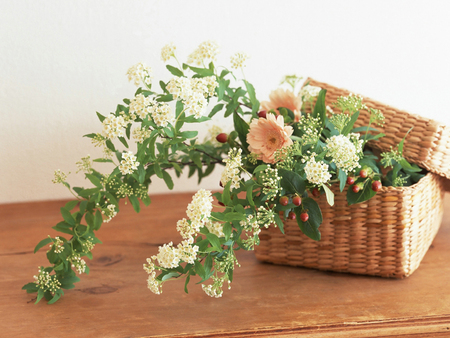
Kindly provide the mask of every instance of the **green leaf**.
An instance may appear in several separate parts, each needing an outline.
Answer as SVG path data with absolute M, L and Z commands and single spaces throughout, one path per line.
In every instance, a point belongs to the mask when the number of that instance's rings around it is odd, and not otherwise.
M 89 133 L 91 134 L 87 134 L 83 135 L 83 137 L 94 138 L 98 135 L 95 133 Z
M 215 250 L 220 252 L 222 251 L 220 241 L 216 234 L 208 233 L 206 236 L 211 245 Z
M 94 159 L 93 162 L 101 162 L 108 163 L 112 163 L 114 162 L 110 159 L 100 158 L 96 159 Z
M 275 222 L 279 228 L 282 234 L 283 233 L 284 235 L 284 224 L 279 215 L 280 214 L 275 214 L 274 216 Z
M 202 278 L 202 281 L 200 282 L 204 281 L 206 276 L 204 268 L 202 264 L 197 260 L 195 260 L 194 264 L 196 273 Z
M 326 116 L 326 108 L 325 99 L 327 91 L 328 90 L 322 89 L 321 89 L 318 95 L 318 96 L 313 112 L 313 117 L 319 118 L 321 122 L 321 126 L 325 126 Z
M 246 187 L 246 198 L 250 205 L 251 206 L 255 206 L 255 204 L 253 200 L 253 187 L 255 183 L 255 181 L 254 180 L 250 180 L 245 183 Z
M 127 148 L 129 147 L 127 142 L 125 138 L 123 137 L 118 137 L 119 141 Z
M 149 206 L 151 204 L 151 200 L 149 196 L 147 195 L 145 195 L 145 196 L 141 198 L 141 200 L 144 204 L 145 206 Z
M 65 206 L 63 207 L 66 209 L 70 211 L 80 202 L 76 200 L 71 201 L 67 202 Z
M 184 290 L 186 294 L 188 294 L 188 290 L 187 287 L 189 283 L 190 279 L 190 275 L 187 275 L 185 282 Z
M 176 76 L 183 77 L 184 75 L 184 73 L 180 70 L 177 68 L 170 65 L 166 65 L 166 67 L 169 71 L 170 72 L 174 75 Z
M 403 139 L 401 141 L 398 146 L 398 150 L 399 154 L 403 156 L 403 152 L 404 142 L 407 136 L 411 131 L 413 128 L 412 126 L 405 135 Z
M 223 230 L 225 237 L 226 240 L 228 241 L 230 239 L 232 231 L 232 227 L 231 223 L 228 222 L 223 225 Z
M 342 131 L 342 135 L 346 136 L 347 135 L 348 135 L 353 128 L 353 127 L 359 116 L 359 111 L 356 111 L 351 117 L 349 121 L 345 127 L 344 127 Z
M 237 212 L 229 212 L 224 215 L 224 221 L 229 221 L 227 222 L 238 220 L 245 220 L 245 215 L 241 213 Z
M 198 131 L 183 131 L 185 132 L 181 132 L 180 135 L 181 136 L 187 139 L 190 139 L 196 137 L 198 135 Z
M 172 94 L 168 94 L 166 95 L 162 95 L 157 97 L 156 100 L 158 102 L 168 102 L 173 101 L 173 96 Z
M 97 112 L 96 113 L 101 123 L 102 122 L 104 121 L 106 117 L 101 114 Z
M 113 143 L 108 139 L 108 141 L 107 139 L 105 143 L 107 147 L 107 148 L 114 152 L 116 152 L 116 149 Z
M 93 226 L 94 230 L 99 230 L 103 222 L 103 220 L 101 212 L 98 209 L 95 215 L 94 222 Z
M 235 129 L 238 134 L 239 139 L 244 149 L 243 148 L 244 153 L 248 153 L 248 144 L 246 140 L 246 138 L 250 128 L 248 124 L 236 113 L 234 113 L 233 116 L 234 125 Z
M 228 181 L 224 188 L 222 195 L 222 203 L 226 204 L 224 205 L 229 205 L 231 201 L 230 190 L 231 184 L 232 182 L 230 181 L 232 180 Z
M 128 197 L 128 198 L 131 203 L 133 207 L 137 214 L 138 213 L 140 212 L 140 205 L 139 201 L 137 197 L 133 195 L 129 196 Z
M 208 116 L 208 117 L 212 118 L 216 113 L 223 109 L 224 105 L 225 104 L 217 104 L 211 111 Z
M 315 200 L 309 197 L 302 198 L 302 206 L 296 207 L 294 210 L 296 217 L 297 222 L 301 230 L 305 235 L 314 240 L 318 241 L 321 237 L 320 231 L 318 229 L 323 220 L 321 211 L 319 206 Z M 309 219 L 305 222 L 301 221 L 300 215 L 304 210 L 309 214 Z
M 250 101 L 252 105 L 252 115 L 255 116 L 259 109 L 260 104 L 256 97 L 255 90 L 252 84 L 244 80 L 245 85 L 249 96 Z
M 103 187 L 101 182 L 100 179 L 96 176 L 92 174 L 85 174 L 86 178 L 88 178 L 92 184 L 93 183 L 96 186 L 100 188 L 102 188 Z M 70 208 L 69 210 L 71 210 Z
M 306 186 L 305 180 L 298 174 L 292 171 L 284 169 L 278 169 L 279 172 L 282 178 L 281 181 L 281 186 L 285 189 L 286 193 L 291 194 L 296 194 L 300 196 L 304 193 Z
M 36 253 L 39 249 L 52 242 L 52 239 L 49 237 L 48 237 L 44 239 L 39 242 L 36 246 L 34 250 L 34 253 Z
M 412 166 L 406 159 L 402 158 L 399 163 L 405 171 L 410 172 L 420 172 L 423 170 L 420 168 L 416 165 Z
M 218 97 L 218 101 L 222 101 L 224 96 L 225 90 L 229 83 L 229 81 L 219 77 L 218 82 L 219 85 L 217 91 Z
M 38 289 L 38 293 L 36 302 L 34 304 L 40 303 L 38 302 L 42 299 L 44 295 L 44 291 L 42 289 Z
M 38 291 L 38 285 L 36 283 L 32 282 L 30 283 L 28 283 L 22 287 L 22 290 L 26 290 L 28 294 L 29 293 L 33 293 Z
M 160 166 L 158 162 L 155 162 L 154 165 L 155 174 L 158 176 L 156 177 L 163 178 L 163 174 Z
M 201 68 L 197 68 L 192 66 L 187 65 L 191 70 L 197 74 L 201 75 L 202 76 L 212 76 L 214 75 L 214 71 L 210 69 Z
M 63 295 L 63 291 L 61 290 L 57 290 L 54 295 L 52 299 L 49 301 L 48 302 L 49 305 L 54 303 Z
M 364 185 L 362 189 L 357 193 L 353 192 L 353 190 L 348 188 L 347 193 L 347 200 L 349 205 L 354 205 L 352 204 L 360 203 L 366 201 L 370 199 L 377 194 L 376 193 L 376 192 L 372 190 L 371 185 L 371 180 L 366 180 L 362 178 L 358 178 L 355 183 L 356 184 L 364 181 Z
M 146 171 L 145 170 L 143 165 L 141 163 L 138 167 L 137 174 L 138 172 L 138 180 L 140 184 L 143 184 L 145 180 Z
M 75 224 L 75 220 L 69 211 L 63 207 L 59 209 L 65 221 L 72 226 L 76 225 Z
M 162 174 L 163 174 L 163 178 L 166 184 L 170 191 L 171 190 L 172 190 L 174 186 L 173 180 L 172 179 L 170 175 L 165 171 L 163 171 Z
M 342 192 L 344 190 L 346 183 L 348 175 L 343 170 L 339 169 L 338 174 L 338 178 L 340 182 L 340 191 Z
M 333 192 L 329 189 L 329 187 L 324 184 L 322 184 L 322 188 L 323 188 L 326 194 L 327 201 L 330 206 L 333 206 L 334 204 L 334 196 Z

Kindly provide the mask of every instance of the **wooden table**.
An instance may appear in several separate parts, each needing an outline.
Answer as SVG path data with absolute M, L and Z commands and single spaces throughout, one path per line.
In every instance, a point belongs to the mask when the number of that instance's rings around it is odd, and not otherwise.
M 43 302 L 33 305 L 34 295 L 21 290 L 22 285 L 31 281 L 39 266 L 46 263 L 45 248 L 33 255 L 34 246 L 48 234 L 56 236 L 51 227 L 60 221 L 59 208 L 66 203 L 62 201 L 0 205 L 0 337 L 151 337 L 158 336 L 247 337 L 298 336 L 313 337 L 371 337 L 376 336 L 403 337 L 407 336 L 420 337 L 450 336 L 450 196 L 446 196 L 446 211 L 443 224 L 433 244 L 418 270 L 409 278 L 402 280 L 334 273 L 260 263 L 254 257 L 252 252 L 240 252 L 238 257 L 242 266 L 235 271 L 235 279 L 231 290 L 225 290 L 223 298 L 215 299 L 206 296 L 199 286 L 191 282 L 188 295 L 183 292 L 184 280 L 171 281 L 164 285 L 162 295 L 154 295 L 146 287 L 146 274 L 141 267 L 146 258 L 156 253 L 159 245 L 179 239 L 175 226 L 177 220 L 185 216 L 185 209 L 193 194 L 153 195 L 153 204 L 136 215 L 130 205 L 125 206 L 113 221 L 103 225 L 97 236 L 105 243 L 94 248 L 94 260 L 88 262 L 92 272 L 76 284 L 76 289 L 65 291 L 65 296 L 53 306 Z

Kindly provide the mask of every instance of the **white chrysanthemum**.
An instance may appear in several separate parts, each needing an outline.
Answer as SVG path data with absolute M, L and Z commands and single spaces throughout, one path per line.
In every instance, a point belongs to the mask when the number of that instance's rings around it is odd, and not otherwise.
M 342 135 L 333 136 L 327 140 L 326 146 L 327 152 L 327 156 L 331 157 L 337 168 L 341 169 L 347 173 L 358 167 L 359 167 L 359 154 L 361 151 L 362 144 L 362 140 L 358 140 L 358 148 L 355 145 L 350 139 L 349 137 Z M 356 134 L 353 134 L 353 139 Z M 357 140 L 360 137 L 356 136 Z
M 229 151 L 228 155 L 228 159 L 224 159 L 223 161 L 226 165 L 222 173 L 221 178 L 221 182 L 224 187 L 229 181 L 231 181 L 231 189 L 239 188 L 240 184 L 240 167 L 242 167 L 242 159 L 241 155 L 243 150 L 234 148 Z
M 190 238 L 190 239 L 182 241 L 177 247 L 179 251 L 180 257 L 181 260 L 189 264 L 194 264 L 195 261 L 197 257 L 197 253 L 199 249 L 200 248 L 196 245 L 192 245 L 193 243 L 193 238 Z
M 213 198 L 211 192 L 212 191 L 201 189 L 193 196 L 192 202 L 188 205 L 186 213 L 188 217 L 191 221 L 191 226 L 197 233 L 211 215 Z
M 307 163 L 304 169 L 307 176 L 307 180 L 312 183 L 318 185 L 324 184 L 325 183 L 329 181 L 331 177 L 331 175 L 328 170 L 328 165 L 326 164 L 322 161 L 316 162 L 314 157 L 311 157 L 309 161 Z
M 308 101 L 312 101 L 319 93 L 321 89 L 320 87 L 313 86 L 309 85 L 305 85 L 300 91 L 298 95 L 302 100 L 304 102 Z
M 181 260 L 179 249 L 173 247 L 173 243 L 171 242 L 168 244 L 163 244 L 165 245 L 159 247 L 159 251 L 157 255 L 151 258 L 158 260 L 158 262 L 161 267 L 170 269 L 171 268 L 175 268 L 179 266 L 180 258 Z
M 141 81 L 146 85 L 150 85 L 151 84 L 152 74 L 152 69 L 143 63 L 139 63 L 129 68 L 127 72 L 128 78 L 129 81 L 133 81 L 136 86 L 139 86 Z
M 245 67 L 245 66 L 244 62 L 249 59 L 249 58 L 248 54 L 244 53 L 239 53 L 239 52 L 232 56 L 231 57 L 231 68 L 232 68 L 236 69 Z
M 122 155 L 122 159 L 119 166 L 119 169 L 123 175 L 130 174 L 132 174 L 134 170 L 136 170 L 140 163 L 136 161 L 136 156 L 131 152 L 124 152 Z
M 212 221 L 208 219 L 205 224 L 205 225 L 209 232 L 219 237 L 224 237 L 225 235 L 223 231 L 223 224 L 219 222 L 212 222 Z
M 216 42 L 212 41 L 206 41 L 202 43 L 201 43 L 197 49 L 192 53 L 188 56 L 188 58 L 187 63 L 191 64 L 202 65 L 204 61 L 209 60 L 215 61 L 218 53 L 218 45 Z
M 171 43 L 164 46 L 161 51 L 161 58 L 163 62 L 167 62 L 170 58 L 175 56 L 175 54 L 176 46 L 172 43 Z
M 123 137 L 124 135 L 123 128 L 125 128 L 127 124 L 127 122 L 125 121 L 123 116 L 115 116 L 114 114 L 110 114 L 104 119 L 102 124 L 103 126 L 102 132 L 102 136 L 109 139 L 113 139 L 117 137 Z

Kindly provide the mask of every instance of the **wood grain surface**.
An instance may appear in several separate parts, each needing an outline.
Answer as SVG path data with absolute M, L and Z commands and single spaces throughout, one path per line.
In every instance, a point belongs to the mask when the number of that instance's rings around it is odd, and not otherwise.
M 184 280 L 169 281 L 164 286 L 162 295 L 154 295 L 146 287 L 146 273 L 141 269 L 146 258 L 157 253 L 158 246 L 171 241 L 178 242 L 180 238 L 175 229 L 176 221 L 185 216 L 185 209 L 193 194 L 152 195 L 152 204 L 136 215 L 130 205 L 122 206 L 120 214 L 109 223 L 103 225 L 97 235 L 105 244 L 95 246 L 93 260 L 87 262 L 91 270 L 90 275 L 82 275 L 75 289 L 65 291 L 65 296 L 53 306 L 44 302 L 34 305 L 34 295 L 21 290 L 22 285 L 31 281 L 39 265 L 46 265 L 45 248 L 33 255 L 34 246 L 47 235 L 57 235 L 51 228 L 60 220 L 59 208 L 67 201 L 57 201 L 0 205 L 0 337 L 277 337 L 450 337 L 450 195 L 446 195 L 444 221 L 438 234 L 418 270 L 411 277 L 401 280 L 318 271 L 309 269 L 272 265 L 258 262 L 252 252 L 239 252 L 238 257 L 242 266 L 236 270 L 231 290 L 225 290 L 223 298 L 215 299 L 208 297 L 194 281 L 189 284 L 189 294 L 184 294 Z

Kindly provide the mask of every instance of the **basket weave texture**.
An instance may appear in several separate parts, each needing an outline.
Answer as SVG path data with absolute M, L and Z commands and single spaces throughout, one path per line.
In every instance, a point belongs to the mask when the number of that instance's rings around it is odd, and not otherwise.
M 324 221 L 319 229 L 321 233 L 321 241 L 314 241 L 303 234 L 294 220 L 287 220 L 284 224 L 285 235 L 272 226 L 260 232 L 260 245 L 255 247 L 255 253 L 258 260 L 277 264 L 307 267 L 315 269 L 399 278 L 407 277 L 416 270 L 438 231 L 442 220 L 444 191 L 443 187 L 445 179 L 433 173 L 429 173 L 415 185 L 408 187 L 384 187 L 373 198 L 366 202 L 348 206 L 346 198 L 346 189 L 341 193 L 337 184 L 332 186 L 332 190 L 335 194 L 335 206 L 329 206 L 323 193 L 317 200 L 322 211 Z
M 316 269 L 388 277 L 403 278 L 412 274 L 418 267 L 435 236 L 442 222 L 444 192 L 450 190 L 450 128 L 431 120 L 393 108 L 363 96 L 363 102 L 369 107 L 378 109 L 385 115 L 385 125 L 376 129 L 386 135 L 378 141 L 370 143 L 371 147 L 384 151 L 388 151 L 400 142 L 412 126 L 414 127 L 405 140 L 403 156 L 409 161 L 431 171 L 415 185 L 408 187 L 384 187 L 373 198 L 366 202 L 349 206 L 346 197 L 346 189 L 341 193 L 337 184 L 331 187 L 335 197 L 334 207 L 329 206 L 323 193 L 317 200 L 323 215 L 323 222 L 319 229 L 321 233 L 321 241 L 314 241 L 303 234 L 295 221 L 289 220 L 284 221 L 285 235 L 272 226 L 260 232 L 260 245 L 255 247 L 255 254 L 259 260 L 276 264 L 307 267 Z M 326 104 L 333 102 L 340 96 L 347 96 L 351 92 L 309 78 L 305 83 L 327 89 Z M 368 112 L 362 111 L 354 127 L 368 126 L 370 117 Z
M 440 175 L 450 179 L 450 128 L 433 120 L 399 110 L 363 96 L 363 101 L 368 107 L 380 110 L 385 115 L 385 122 L 384 127 L 375 126 L 380 132 L 386 135 L 376 142 L 369 142 L 372 147 L 377 148 L 383 151 L 389 151 L 391 146 L 394 147 L 402 140 L 411 127 L 414 127 L 406 138 L 404 148 L 404 157 L 409 161 L 416 164 L 429 171 Z M 332 86 L 309 78 L 306 82 L 313 86 L 317 86 L 327 90 L 326 103 L 328 105 L 333 102 L 340 96 L 347 96 L 350 91 Z M 367 126 L 369 124 L 370 114 L 365 111 L 361 111 L 357 121 L 356 120 L 355 127 Z

